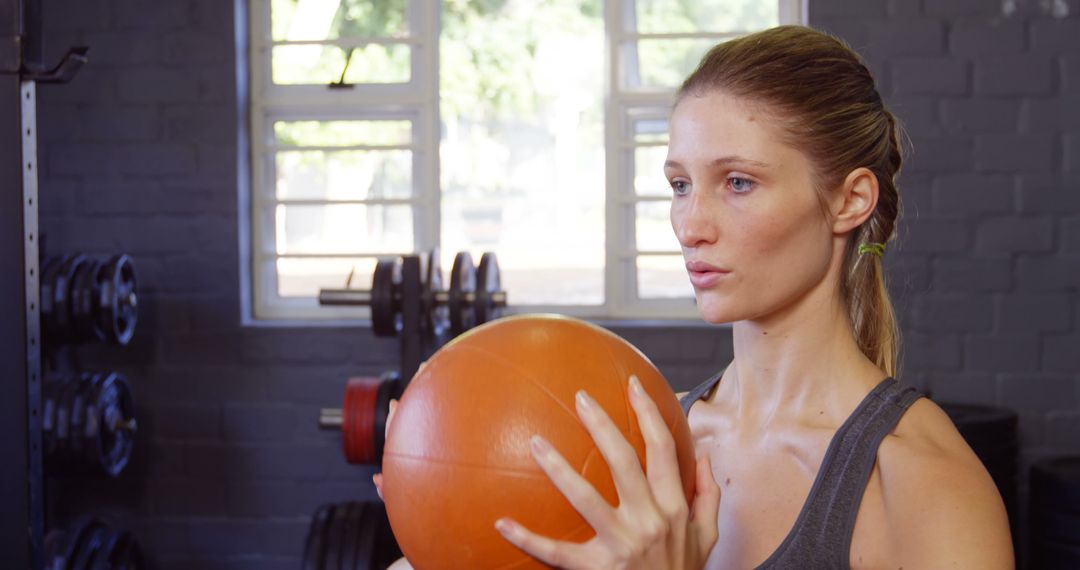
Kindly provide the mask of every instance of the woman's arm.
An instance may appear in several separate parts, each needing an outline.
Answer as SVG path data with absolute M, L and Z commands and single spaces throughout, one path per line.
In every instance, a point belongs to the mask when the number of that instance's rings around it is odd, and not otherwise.
M 1013 545 L 1004 504 L 996 486 L 981 462 L 959 434 L 945 413 L 929 400 L 921 399 L 912 406 L 897 429 L 897 438 L 886 438 L 878 453 L 889 526 L 896 540 L 895 547 L 902 559 L 895 562 L 909 568 L 959 568 L 1014 569 Z

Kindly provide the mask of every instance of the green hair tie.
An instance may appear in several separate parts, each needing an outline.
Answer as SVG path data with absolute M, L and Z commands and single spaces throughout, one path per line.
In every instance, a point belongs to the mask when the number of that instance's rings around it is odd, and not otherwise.
M 858 245 L 858 254 L 863 254 L 870 253 L 882 257 L 885 250 L 885 243 L 872 243 L 863 243 Z

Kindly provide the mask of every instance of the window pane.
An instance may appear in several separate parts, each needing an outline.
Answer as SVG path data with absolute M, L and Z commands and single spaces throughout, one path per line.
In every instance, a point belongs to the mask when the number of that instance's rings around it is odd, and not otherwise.
M 350 204 L 332 205 L 277 205 L 276 210 L 277 254 L 328 253 L 381 253 L 408 252 L 414 250 L 413 227 L 413 212 L 410 206 L 393 206 Z
M 665 118 L 661 119 L 657 118 L 651 118 L 647 119 L 636 119 L 632 121 L 633 142 L 640 143 L 660 143 L 667 144 L 668 140 L 668 120 Z
M 670 89 L 677 88 L 682 82 L 696 67 L 707 50 L 717 43 L 714 39 L 644 39 L 623 44 L 624 83 L 626 88 L 661 88 Z
M 637 258 L 638 297 L 642 299 L 669 298 L 690 298 L 694 296 L 693 289 L 689 281 L 683 258 L 678 254 L 668 256 L 641 256 Z
M 372 44 L 355 48 L 350 48 L 328 45 L 295 45 L 274 47 L 272 51 L 272 76 L 275 84 L 328 84 L 338 82 L 345 70 L 345 82 L 351 84 L 374 83 L 404 83 L 410 81 L 410 46 L 396 44 L 388 45 Z M 346 57 L 352 54 L 347 71 L 345 67 Z
M 354 272 L 351 283 L 353 288 L 370 289 L 376 259 L 372 258 L 278 258 L 276 262 L 278 278 L 278 295 L 284 297 L 317 297 L 320 288 L 344 288 L 350 272 Z
M 636 193 L 641 196 L 671 196 L 671 188 L 665 176 L 664 168 L 667 152 L 667 146 L 651 146 L 634 148 L 634 188 Z
M 680 247 L 671 225 L 669 214 L 670 203 L 666 201 L 660 202 L 644 202 L 636 204 L 636 246 L 638 250 L 651 251 L 680 251 Z
M 498 252 L 504 285 L 512 292 L 514 305 L 547 304 L 596 304 L 602 302 L 605 232 L 604 114 L 605 34 L 601 0 L 563 0 L 523 4 L 512 2 L 444 3 L 440 49 L 441 178 L 442 196 L 441 244 L 444 252 L 492 250 Z
M 411 121 L 404 120 L 392 121 L 378 121 L 365 120 L 361 121 L 274 121 L 274 132 L 277 144 L 285 146 L 338 146 L 361 145 L 408 145 L 411 141 Z
M 746 0 L 636 0 L 637 32 L 649 33 L 737 32 L 768 28 L 778 24 L 778 1 Z
M 281 200 L 300 199 L 353 200 L 409 198 L 412 194 L 412 152 L 405 150 L 384 151 L 281 151 L 276 153 L 277 185 L 276 197 Z
M 399 37 L 407 34 L 407 22 L 405 16 L 406 0 L 271 0 L 271 12 L 273 41 L 313 41 L 351 37 Z

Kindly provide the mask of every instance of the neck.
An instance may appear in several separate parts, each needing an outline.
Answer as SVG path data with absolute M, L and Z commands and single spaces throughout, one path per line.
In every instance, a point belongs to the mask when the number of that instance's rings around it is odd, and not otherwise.
M 733 324 L 734 361 L 725 373 L 720 389 L 727 385 L 724 398 L 734 406 L 735 418 L 740 425 L 755 429 L 780 422 L 798 421 L 843 421 L 866 394 L 885 375 L 860 350 L 851 330 L 845 305 L 839 296 L 835 281 L 825 279 L 807 294 L 770 315 L 737 322 Z

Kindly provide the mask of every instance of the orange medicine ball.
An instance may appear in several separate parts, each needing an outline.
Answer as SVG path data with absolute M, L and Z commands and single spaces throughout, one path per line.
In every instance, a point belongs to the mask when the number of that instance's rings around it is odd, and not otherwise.
M 393 531 L 405 556 L 417 570 L 540 568 L 545 566 L 506 541 L 493 526 L 498 517 L 510 516 L 537 534 L 582 543 L 596 535 L 534 461 L 528 444 L 533 433 L 544 437 L 615 507 L 619 499 L 608 466 L 575 411 L 575 393 L 582 388 L 601 405 L 637 451 L 640 463 L 645 466 L 645 445 L 629 400 L 628 377 L 635 374 L 656 403 L 674 437 L 688 504 L 694 499 L 695 459 L 690 429 L 670 385 L 650 361 L 632 345 L 611 332 L 578 319 L 549 315 L 524 315 L 496 320 L 466 332 L 439 350 L 415 376 L 402 396 L 386 439 L 383 460 L 383 495 Z

